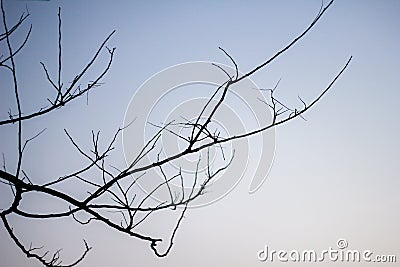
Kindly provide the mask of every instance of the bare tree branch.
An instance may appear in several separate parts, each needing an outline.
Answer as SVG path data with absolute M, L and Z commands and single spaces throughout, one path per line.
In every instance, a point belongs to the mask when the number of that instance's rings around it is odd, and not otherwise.
M 11 239 L 26 257 L 35 259 L 45 266 L 75 266 L 83 260 L 91 249 L 85 241 L 83 253 L 70 265 L 62 265 L 60 250 L 51 253 L 33 245 L 25 246 L 17 236 L 8 219 L 8 215 L 16 215 L 23 218 L 41 220 L 71 217 L 73 221 L 81 225 L 87 225 L 94 221 L 100 222 L 109 228 L 137 239 L 147 242 L 156 256 L 165 257 L 171 250 L 178 230 L 188 210 L 189 206 L 207 192 L 214 180 L 230 166 L 235 155 L 234 148 L 231 157 L 226 158 L 223 145 L 238 139 L 247 138 L 298 118 L 306 119 L 302 116 L 315 105 L 332 87 L 348 67 L 352 59 L 351 56 L 322 92 L 310 102 L 298 96 L 300 108 L 292 107 L 274 96 L 280 80 L 272 88 L 259 90 L 269 93 L 267 100 L 259 99 L 272 113 L 272 122 L 254 129 L 233 135 L 224 136 L 219 129 L 213 129 L 212 121 L 221 109 L 232 86 L 257 73 L 291 48 L 313 28 L 332 4 L 333 0 L 324 7 L 323 3 L 315 18 L 308 27 L 287 45 L 271 57 L 244 74 L 240 74 L 237 62 L 225 49 L 218 47 L 234 66 L 235 74 L 230 74 L 227 70 L 216 64 L 216 70 L 226 73 L 226 81 L 216 87 L 194 119 L 189 120 L 182 116 L 179 120 L 160 125 L 148 123 L 157 128 L 154 134 L 148 138 L 133 159 L 124 167 L 115 166 L 108 160 L 120 135 L 131 123 L 117 130 L 104 147 L 101 132 L 91 131 L 90 148 L 85 150 L 76 139 L 65 129 L 66 138 L 77 152 L 85 161 L 84 165 L 59 177 L 50 177 L 42 184 L 35 183 L 35 177 L 30 178 L 22 160 L 30 142 L 36 141 L 46 128 L 24 140 L 22 132 L 26 121 L 46 115 L 86 94 L 87 102 L 89 92 L 103 84 L 103 79 L 109 71 L 114 57 L 115 49 L 106 46 L 115 31 L 113 31 L 104 39 L 83 69 L 78 71 L 72 80 L 63 83 L 63 57 L 61 8 L 58 9 L 58 55 L 56 77 L 52 77 L 44 62 L 40 62 L 44 72 L 44 78 L 55 91 L 55 95 L 46 99 L 49 104 L 35 112 L 24 114 L 20 99 L 20 92 L 24 91 L 19 87 L 15 57 L 20 55 L 27 43 L 32 30 L 31 25 L 22 43 L 14 50 L 11 38 L 26 20 L 30 13 L 22 14 L 18 21 L 12 27 L 8 27 L 3 1 L 0 0 L 3 24 L 5 32 L 0 34 L 0 42 L 4 42 L 7 49 L 0 57 L 0 66 L 10 71 L 13 92 L 17 111 L 8 111 L 8 119 L 0 121 L 1 128 L 17 123 L 17 157 L 15 169 L 6 168 L 6 159 L 3 152 L 3 170 L 0 170 L 0 182 L 8 186 L 13 194 L 11 204 L 0 212 L 3 225 Z M 138 226 L 144 224 L 160 211 L 177 212 L 177 218 L 167 240 L 140 232 Z M 30 211 L 21 203 L 25 201 L 26 193 L 33 193 L 39 196 L 57 198 L 64 206 L 61 210 L 41 213 Z M 189 155 L 194 155 L 198 157 L 194 172 L 190 174 L 194 181 L 185 189 L 185 182 L 189 175 L 183 173 L 180 166 L 169 173 L 167 165 Z M 160 141 L 163 135 L 172 135 L 184 141 L 185 146 L 174 154 L 167 155 Z M 103 67 L 101 72 L 90 79 L 86 86 L 82 86 L 84 78 L 98 62 L 99 55 L 104 49 L 108 55 L 108 60 Z M 78 198 L 62 190 L 62 186 L 67 180 L 85 188 L 85 197 Z M 157 182 L 141 196 L 135 190 L 139 181 L 145 178 Z M 210 155 L 210 148 L 217 148 L 224 162 L 219 166 L 212 166 Z M 152 199 L 160 192 L 167 192 L 167 198 L 157 202 Z M 190 131 L 189 138 L 176 131 L 176 127 Z M 168 244 L 162 253 L 157 245 L 164 241 Z M 161 180 L 156 180 L 150 171 L 155 171 L 161 174 Z M 144 159 L 154 154 L 158 156 L 149 162 Z M 207 152 L 207 157 L 203 159 L 200 152 Z M 200 171 L 200 164 L 206 164 L 204 170 Z M 173 186 L 174 181 L 178 183 L 177 190 Z

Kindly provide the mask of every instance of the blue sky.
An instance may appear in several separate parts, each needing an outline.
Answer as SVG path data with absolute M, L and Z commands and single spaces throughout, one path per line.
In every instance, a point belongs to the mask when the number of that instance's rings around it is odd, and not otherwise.
M 257 251 L 268 245 L 276 249 L 324 249 L 334 246 L 339 238 L 346 238 L 351 249 L 369 249 L 381 254 L 395 254 L 400 258 L 399 205 L 400 120 L 397 106 L 400 93 L 398 79 L 400 34 L 398 30 L 400 5 L 398 1 L 337 0 L 318 24 L 305 38 L 267 68 L 251 77 L 259 87 L 271 87 L 281 78 L 278 95 L 290 105 L 299 105 L 298 95 L 307 100 L 313 99 L 333 78 L 351 55 L 353 59 L 348 69 L 327 95 L 306 115 L 307 121 L 297 120 L 276 128 L 276 153 L 272 169 L 265 183 L 255 194 L 248 194 L 249 179 L 243 181 L 225 198 L 207 207 L 190 210 L 178 232 L 172 252 L 167 258 L 157 259 L 146 243 L 124 236 L 98 224 L 82 227 L 73 224 L 71 219 L 43 223 L 13 218 L 15 229 L 27 244 L 32 241 L 49 249 L 63 247 L 66 261 L 81 252 L 81 238 L 86 239 L 94 248 L 81 266 L 256 266 L 266 265 L 280 266 L 284 263 L 262 263 L 257 260 Z M 109 43 L 117 48 L 115 61 L 102 86 L 90 94 L 89 105 L 82 99 L 59 111 L 26 124 L 27 137 L 47 126 L 45 134 L 29 147 L 24 163 L 38 183 L 72 170 L 82 162 L 62 132 L 66 127 L 85 148 L 89 146 L 91 130 L 101 130 L 103 140 L 108 140 L 122 123 L 131 97 L 144 81 L 165 68 L 185 62 L 196 61 L 230 62 L 217 47 L 222 46 L 234 57 L 242 72 L 246 72 L 272 55 L 288 43 L 313 20 L 321 5 L 320 1 L 185 1 L 117 1 L 10 1 L 5 4 L 9 22 L 15 21 L 27 5 L 31 15 L 29 20 L 33 25 L 32 36 L 22 55 L 17 60 L 24 110 L 36 110 L 53 91 L 46 83 L 38 61 L 44 61 L 54 75 L 57 62 L 57 6 L 62 8 L 64 79 L 71 80 L 77 69 L 81 69 L 104 38 L 115 28 L 116 33 Z M 1 228 L 0 233 L 0 256 L 3 266 L 40 266 L 34 261 L 25 259 Z M 13 167 L 16 146 L 15 129 L 2 127 L 0 148 L 7 156 L 7 163 Z M 142 230 L 162 234 L 168 233 L 168 225 L 175 218 L 166 216 L 152 221 Z M 15 108 L 12 93 L 2 88 L 0 102 L 0 114 L 4 119 L 9 108 Z M 27 205 L 40 209 L 57 207 L 57 202 L 32 197 Z M 118 163 L 124 162 L 121 139 L 112 158 Z M 7 190 L 1 186 L 1 203 L 7 203 Z M 0 80 L 7 77 L 4 69 L 0 74 Z M 75 191 L 73 184 L 65 189 Z

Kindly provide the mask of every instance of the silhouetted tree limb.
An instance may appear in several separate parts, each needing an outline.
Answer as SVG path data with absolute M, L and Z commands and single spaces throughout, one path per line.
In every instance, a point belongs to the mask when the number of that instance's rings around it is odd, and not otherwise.
M 253 130 L 230 136 L 222 136 L 219 131 L 211 129 L 210 124 L 224 102 L 231 87 L 259 71 L 283 54 L 310 31 L 332 4 L 333 0 L 323 7 L 308 27 L 285 47 L 263 63 L 244 74 L 239 73 L 237 62 L 225 49 L 219 48 L 229 59 L 234 66 L 235 72 L 232 76 L 220 66 L 214 65 L 226 74 L 227 80 L 216 88 L 193 122 L 183 118 L 183 121 L 172 121 L 163 125 L 154 125 L 158 130 L 147 142 L 129 165 L 121 169 L 111 165 L 106 161 L 113 150 L 117 139 L 128 125 L 117 130 L 104 149 L 100 147 L 100 132 L 91 132 L 91 149 L 87 151 L 83 149 L 68 130 L 64 129 L 66 137 L 86 163 L 84 167 L 57 178 L 50 179 L 44 184 L 33 183 L 23 168 L 22 159 L 28 144 L 43 133 L 45 129 L 24 140 L 22 136 L 24 122 L 29 119 L 34 119 L 61 108 L 102 84 L 103 79 L 110 69 L 116 49 L 105 46 L 116 31 L 111 32 L 100 45 L 85 67 L 77 73 L 69 84 L 62 81 L 62 46 L 61 9 L 58 10 L 58 59 L 56 79 L 52 78 L 45 64 L 40 62 L 46 80 L 55 91 L 55 95 L 46 99 L 49 105 L 39 108 L 36 112 L 24 114 L 20 101 L 20 89 L 18 81 L 15 59 L 26 45 L 33 27 L 30 26 L 22 43 L 14 50 L 11 38 L 26 20 L 30 14 L 23 14 L 12 27 L 8 27 L 3 1 L 0 0 L 4 30 L 0 35 L 0 42 L 4 43 L 8 50 L 6 55 L 0 55 L 0 66 L 10 71 L 17 110 L 16 114 L 8 111 L 8 118 L 0 121 L 2 128 L 17 123 L 17 147 L 18 155 L 15 171 L 7 170 L 3 153 L 3 170 L 0 170 L 0 182 L 9 186 L 14 198 L 10 206 L 0 211 L 2 222 L 11 239 L 27 257 L 34 258 L 46 266 L 74 266 L 81 262 L 91 248 L 84 239 L 84 250 L 77 260 L 68 265 L 63 265 L 60 256 L 60 249 L 53 253 L 43 250 L 43 247 L 27 246 L 20 241 L 9 222 L 8 217 L 13 214 L 26 218 L 40 220 L 69 217 L 79 224 L 86 225 L 94 221 L 101 222 L 111 228 L 135 238 L 148 242 L 154 254 L 162 258 L 169 253 L 173 245 L 174 238 L 190 203 L 201 197 L 216 176 L 230 166 L 235 153 L 226 160 L 222 144 L 235 140 L 249 137 L 300 117 L 320 100 L 331 88 L 347 68 L 352 58 L 351 56 L 345 64 L 315 99 L 308 103 L 298 96 L 301 108 L 292 108 L 274 95 L 280 81 L 272 89 L 260 89 L 269 93 L 268 101 L 259 98 L 272 113 L 273 117 L 271 123 Z M 165 252 L 160 252 L 157 246 L 163 239 L 138 232 L 138 226 L 150 219 L 153 214 L 165 210 L 170 210 L 180 213 L 173 229 Z M 66 204 L 65 210 L 57 212 L 40 213 L 23 210 L 21 203 L 26 193 L 34 193 L 55 198 Z M 189 193 L 185 193 L 184 188 L 185 175 L 179 168 L 173 176 L 165 171 L 166 164 L 191 154 L 198 155 L 197 165 L 193 175 L 193 182 Z M 185 142 L 186 147 L 174 155 L 162 156 L 160 151 L 156 159 L 149 164 L 143 163 L 143 159 L 155 151 L 160 142 L 161 136 L 166 133 L 172 134 Z M 139 200 L 133 189 L 149 170 L 159 170 L 164 180 L 155 186 Z M 73 181 L 79 184 L 83 183 L 91 189 L 87 197 L 79 199 L 57 188 L 67 181 Z M 82 85 L 84 77 L 97 61 L 102 50 L 106 52 L 109 58 L 102 71 L 86 85 Z M 219 147 L 226 165 L 211 169 L 209 150 L 213 147 Z M 162 189 L 168 193 L 169 199 L 156 204 L 150 201 L 151 197 Z M 186 137 L 173 130 L 172 126 L 190 129 L 190 136 Z M 181 191 L 175 192 L 170 188 L 173 181 L 180 183 Z M 201 162 L 206 162 L 206 171 L 200 175 L 199 168 Z M 197 152 L 207 151 L 207 157 L 202 159 Z M 108 215 L 110 211 L 121 216 L 117 219 Z M 84 220 L 78 216 L 83 213 L 88 216 Z

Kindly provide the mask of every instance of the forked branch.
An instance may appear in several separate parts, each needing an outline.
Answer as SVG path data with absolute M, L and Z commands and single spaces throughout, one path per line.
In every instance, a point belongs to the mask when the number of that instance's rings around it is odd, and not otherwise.
M 229 167 L 234 156 L 234 150 L 230 158 L 225 157 L 223 145 L 234 140 L 247 138 L 298 118 L 304 118 L 304 114 L 313 107 L 333 86 L 350 64 L 351 56 L 344 65 L 315 99 L 307 103 L 298 95 L 300 108 L 292 108 L 274 95 L 280 81 L 271 89 L 259 89 L 269 93 L 267 100 L 259 98 L 272 113 L 272 122 L 255 129 L 234 135 L 223 136 L 218 129 L 212 129 L 211 123 L 220 110 L 232 86 L 259 72 L 291 48 L 313 28 L 332 4 L 333 0 L 321 9 L 309 26 L 287 45 L 271 57 L 244 74 L 239 73 L 239 65 L 225 49 L 219 48 L 233 65 L 234 75 L 230 73 L 220 66 L 213 64 L 226 74 L 226 80 L 215 89 L 193 120 L 186 119 L 182 116 L 183 121 L 172 121 L 163 125 L 149 124 L 156 127 L 157 131 L 145 143 L 127 166 L 122 168 L 109 163 L 109 157 L 113 151 L 117 140 L 125 128 L 118 129 L 108 142 L 103 147 L 100 132 L 91 131 L 91 148 L 86 151 L 68 130 L 64 129 L 67 139 L 86 163 L 83 167 L 59 177 L 55 177 L 42 184 L 36 184 L 34 178 L 29 178 L 22 162 L 23 155 L 29 143 L 45 135 L 44 130 L 34 134 L 27 140 L 23 140 L 22 132 L 24 123 L 29 119 L 34 119 L 61 108 L 99 86 L 110 69 L 114 57 L 115 49 L 106 46 L 115 31 L 113 31 L 105 38 L 84 68 L 77 73 L 71 81 L 63 82 L 62 38 L 61 9 L 58 10 L 58 47 L 57 76 L 52 78 L 48 69 L 44 63 L 40 62 L 44 73 L 44 77 L 55 92 L 52 97 L 47 98 L 48 105 L 40 108 L 36 112 L 24 113 L 20 100 L 20 93 L 15 60 L 27 43 L 32 27 L 30 27 L 22 43 L 14 51 L 11 37 L 24 23 L 29 14 L 23 14 L 13 27 L 8 28 L 2 0 L 0 0 L 5 33 L 0 34 L 0 40 L 7 48 L 7 55 L 0 55 L 0 66 L 10 71 L 12 79 L 12 88 L 17 106 L 17 112 L 8 111 L 8 118 L 0 121 L 0 126 L 6 127 L 17 123 L 16 133 L 18 137 L 17 149 L 18 155 L 15 173 L 6 168 L 6 160 L 3 153 L 3 170 L 0 170 L 0 183 L 9 186 L 13 196 L 10 206 L 0 211 L 2 222 L 10 238 L 28 258 L 34 258 L 45 266 L 74 266 L 81 262 L 91 249 L 85 241 L 83 253 L 70 265 L 62 265 L 59 250 L 51 255 L 49 251 L 41 252 L 43 248 L 24 245 L 16 235 L 7 217 L 12 214 L 28 219 L 43 220 L 70 217 L 79 224 L 87 225 L 94 221 L 102 223 L 108 227 L 129 236 L 148 242 L 151 249 L 157 257 L 164 257 L 171 251 L 178 228 L 181 224 L 189 206 L 202 196 L 217 177 Z M 164 239 L 139 232 L 139 226 L 151 219 L 155 214 L 168 210 L 178 212 L 177 219 L 167 240 L 167 246 L 164 252 L 159 251 L 158 245 Z M 65 208 L 57 212 L 38 213 L 29 211 L 22 204 L 27 193 L 33 193 L 40 196 L 56 198 L 65 204 Z M 189 178 L 182 171 L 180 167 L 172 172 L 167 171 L 168 164 L 192 154 L 198 155 L 197 165 L 191 177 L 193 181 L 189 187 L 189 191 L 185 191 L 185 181 Z M 162 155 L 163 148 L 159 149 L 161 137 L 170 133 L 186 144 L 176 154 Z M 83 86 L 84 78 L 97 62 L 102 50 L 108 54 L 108 60 L 100 73 Z M 88 188 L 88 195 L 80 199 L 60 189 L 66 181 L 76 183 L 77 187 Z M 219 148 L 224 162 L 223 166 L 212 168 L 210 160 L 210 148 Z M 135 190 L 140 180 L 153 178 L 156 182 L 141 198 Z M 158 192 L 166 192 L 167 199 L 157 202 L 152 199 Z M 174 127 L 189 130 L 190 134 L 187 138 L 172 128 Z M 162 179 L 158 181 L 151 176 L 150 171 L 158 171 Z M 144 160 L 155 153 L 157 158 L 149 162 Z M 172 186 L 174 182 L 181 184 L 175 192 Z M 201 151 L 208 152 L 205 159 L 200 156 Z M 200 171 L 200 163 L 205 163 L 205 171 Z

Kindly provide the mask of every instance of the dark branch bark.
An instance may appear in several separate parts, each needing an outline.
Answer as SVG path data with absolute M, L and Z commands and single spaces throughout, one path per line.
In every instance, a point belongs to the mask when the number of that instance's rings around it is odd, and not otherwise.
M 29 219 L 37 219 L 41 220 L 71 217 L 79 224 L 86 225 L 93 221 L 101 222 L 110 228 L 138 239 L 148 242 L 152 251 L 159 257 L 164 257 L 169 253 L 173 245 L 175 236 L 189 205 L 205 193 L 206 189 L 219 174 L 230 166 L 234 155 L 229 159 L 225 159 L 223 144 L 239 139 L 244 139 L 295 119 L 300 118 L 318 102 L 333 86 L 350 64 L 351 57 L 321 93 L 312 101 L 308 103 L 299 96 L 301 108 L 291 108 L 273 95 L 280 81 L 271 89 L 260 89 L 270 92 L 270 97 L 267 101 L 260 99 L 272 113 L 273 117 L 271 124 L 261 126 L 257 129 L 230 136 L 221 136 L 219 132 L 211 129 L 210 124 L 221 108 L 231 87 L 260 71 L 291 48 L 313 28 L 332 4 L 333 0 L 323 7 L 309 26 L 286 46 L 271 57 L 245 74 L 240 75 L 238 65 L 232 56 L 223 48 L 219 48 L 233 64 L 235 73 L 231 75 L 222 67 L 214 65 L 227 75 L 227 81 L 218 86 L 192 122 L 186 119 L 182 122 L 172 122 L 159 126 L 152 124 L 158 130 L 141 149 L 132 162 L 128 163 L 126 168 L 110 167 L 106 162 L 118 137 L 125 128 L 119 128 L 103 150 L 100 149 L 100 132 L 91 132 L 91 150 L 85 151 L 66 129 L 65 134 L 72 145 L 87 162 L 85 166 L 61 177 L 49 179 L 43 185 L 33 183 L 23 168 L 22 158 L 28 143 L 37 138 L 44 130 L 24 141 L 22 137 L 23 124 L 28 120 L 43 116 L 60 108 L 101 85 L 103 79 L 110 69 L 116 48 L 109 49 L 106 45 L 115 32 L 111 32 L 104 40 L 84 68 L 77 73 L 69 86 L 64 86 L 63 79 L 61 9 L 58 10 L 58 54 L 57 77 L 52 79 L 45 64 L 41 62 L 46 80 L 55 91 L 55 96 L 47 99 L 50 105 L 25 115 L 22 111 L 15 59 L 26 45 L 33 27 L 30 27 L 23 42 L 14 51 L 11 36 L 23 23 L 30 14 L 22 15 L 16 24 L 9 29 L 6 20 L 6 15 L 3 5 L 3 0 L 0 0 L 5 33 L 0 34 L 0 42 L 5 42 L 9 54 L 0 60 L 0 66 L 10 70 L 13 90 L 17 108 L 16 115 L 9 111 L 9 118 L 0 122 L 0 126 L 4 127 L 17 123 L 17 134 L 18 138 L 17 149 L 18 155 L 15 173 L 6 169 L 5 157 L 3 153 L 4 170 L 0 170 L 0 182 L 10 187 L 13 193 L 13 198 L 10 206 L 0 212 L 3 224 L 11 239 L 28 258 L 34 258 L 46 266 L 60 266 L 61 262 L 59 251 L 48 257 L 49 251 L 39 254 L 40 247 L 25 246 L 16 235 L 6 216 L 13 214 Z M 179 211 L 177 220 L 167 241 L 168 245 L 164 252 L 160 252 L 157 246 L 163 239 L 140 233 L 136 229 L 151 218 L 156 212 L 169 209 Z M 199 157 L 193 176 L 194 182 L 185 194 L 184 177 L 180 169 L 173 174 L 165 172 L 167 164 L 191 154 L 196 154 L 207 150 L 206 169 L 200 178 L 199 166 L 203 159 Z M 21 209 L 25 194 L 30 192 L 57 199 L 65 204 L 65 209 L 57 212 L 39 213 Z M 162 157 L 161 152 L 157 154 L 157 159 L 150 163 L 142 163 L 145 157 L 156 152 L 162 135 L 167 133 L 172 134 L 187 143 L 185 148 L 173 155 Z M 163 179 L 139 200 L 133 192 L 134 185 L 151 170 L 160 170 Z M 55 188 L 68 180 L 90 187 L 89 195 L 82 200 Z M 110 57 L 102 70 L 85 88 L 80 88 L 80 83 L 97 61 L 105 47 Z M 211 170 L 208 148 L 219 147 L 226 165 Z M 168 200 L 155 204 L 149 200 L 160 190 L 165 190 L 168 194 Z M 171 129 L 171 125 L 190 129 L 190 137 L 185 137 Z M 91 249 L 84 240 L 85 247 L 81 256 L 69 266 L 75 266 L 83 260 Z M 171 184 L 175 180 L 181 184 L 180 192 L 173 192 Z M 106 215 L 111 211 L 120 215 L 120 222 Z M 79 219 L 82 212 L 86 215 L 86 219 Z M 93 177 L 93 172 L 97 172 L 97 176 Z

